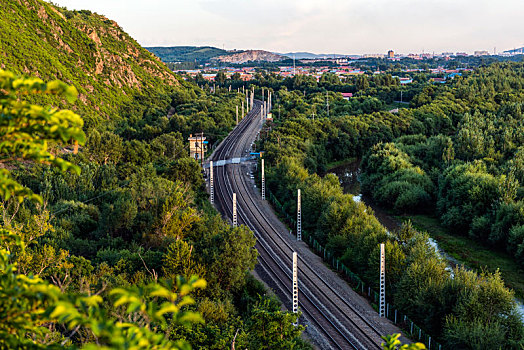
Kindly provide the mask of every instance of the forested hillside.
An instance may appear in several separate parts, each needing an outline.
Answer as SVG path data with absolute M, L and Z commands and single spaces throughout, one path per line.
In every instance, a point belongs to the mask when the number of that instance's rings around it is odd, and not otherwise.
M 0 348 L 148 348 L 185 349 L 189 347 L 216 349 L 236 347 L 253 349 L 310 348 L 300 337 L 303 327 L 293 327 L 296 315 L 281 311 L 279 302 L 266 294 L 265 289 L 249 275 L 257 259 L 254 235 L 245 227 L 233 228 L 209 205 L 199 164 L 188 156 L 187 135 L 203 131 L 212 146 L 229 132 L 235 123 L 235 106 L 241 103 L 243 96 L 225 89 L 209 95 L 195 85 L 181 81 L 152 55 L 140 47 L 112 21 L 86 11 L 69 11 L 38 0 L 4 0 L 0 9 L 1 36 L 0 71 L 0 193 L 1 247 L 0 258 Z M 60 109 L 71 108 L 76 114 Z
M 162 61 L 167 63 L 178 62 L 195 62 L 200 63 L 209 62 L 211 58 L 228 54 L 228 52 L 219 48 L 204 46 L 205 47 L 183 46 L 175 46 L 173 47 L 147 47 L 147 49 L 159 57 Z
M 370 208 L 343 192 L 337 176 L 325 172 L 334 163 L 362 158 L 361 188 L 379 204 L 397 214 L 422 213 L 438 216 L 454 235 L 470 236 L 485 243 L 489 249 L 509 252 L 521 265 L 524 244 L 522 200 L 524 179 L 522 158 L 524 143 L 522 104 L 524 96 L 524 65 L 520 63 L 497 63 L 454 78 L 444 84 L 433 84 L 430 74 L 415 72 L 413 85 L 403 87 L 388 74 L 352 76 L 343 81 L 331 74 L 324 74 L 318 83 L 313 77 L 302 76 L 282 79 L 272 74 L 258 75 L 256 83 L 275 90 L 274 122 L 268 124 L 259 148 L 265 151 L 267 187 L 279 202 L 276 209 L 287 218 L 296 216 L 296 189 L 302 189 L 302 228 L 327 250 L 323 254 L 337 259 L 371 286 L 378 287 L 378 270 L 379 244 L 386 242 L 386 297 L 448 349 L 515 349 L 524 345 L 524 327 L 513 297 L 515 292 L 506 287 L 499 271 L 447 266 L 447 262 L 428 241 L 429 236 L 408 223 L 395 232 L 388 232 L 379 222 Z M 397 111 L 392 109 L 401 91 L 410 103 Z M 352 91 L 354 97 L 346 101 L 336 91 Z

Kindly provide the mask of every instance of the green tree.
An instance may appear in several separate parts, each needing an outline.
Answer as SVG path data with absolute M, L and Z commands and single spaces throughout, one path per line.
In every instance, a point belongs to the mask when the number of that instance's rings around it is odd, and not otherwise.
M 86 136 L 82 130 L 83 122 L 80 116 L 70 111 L 35 105 L 21 99 L 24 95 L 41 94 L 50 94 L 63 96 L 70 102 L 74 101 L 78 93 L 76 89 L 57 80 L 46 83 L 39 78 L 22 78 L 8 71 L 0 70 L 0 162 L 5 163 L 21 160 L 28 160 L 40 163 L 50 163 L 64 171 L 68 170 L 79 173 L 80 168 L 50 153 L 49 144 L 53 142 L 83 144 Z M 3 168 L 0 172 L 0 195 L 6 200 L 13 196 L 17 197 L 20 201 L 26 197 L 42 202 L 41 196 L 35 195 L 32 191 L 18 183 L 7 169 Z

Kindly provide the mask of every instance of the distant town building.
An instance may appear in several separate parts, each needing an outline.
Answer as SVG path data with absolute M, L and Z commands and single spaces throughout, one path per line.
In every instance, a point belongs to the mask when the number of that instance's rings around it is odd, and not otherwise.
M 474 56 L 484 56 L 489 55 L 489 52 L 484 50 L 480 51 L 474 51 Z
M 351 93 L 343 93 L 345 92 L 341 93 L 343 98 L 346 100 L 348 100 L 354 95 Z
M 202 160 L 207 150 L 207 144 L 206 137 L 201 134 L 194 136 L 191 133 L 188 139 L 189 143 L 190 157 L 198 160 Z
M 458 52 L 454 55 L 456 56 L 460 56 L 464 57 L 469 55 L 468 54 L 464 52 Z
M 394 52 L 393 50 L 389 50 L 387 54 L 387 57 L 390 58 L 394 58 L 395 56 Z
M 431 79 L 433 83 L 440 83 L 442 84 L 446 82 L 446 78 L 433 78 Z
M 386 56 L 383 54 L 365 54 L 361 57 L 366 58 L 383 58 Z
M 416 54 L 409 53 L 407 57 L 411 59 L 420 60 L 422 59 L 420 55 Z

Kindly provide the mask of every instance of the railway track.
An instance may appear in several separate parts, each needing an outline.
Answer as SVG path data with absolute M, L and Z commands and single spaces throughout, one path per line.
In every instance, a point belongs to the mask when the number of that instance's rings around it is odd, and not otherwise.
M 259 253 L 259 267 L 270 281 L 265 281 L 278 289 L 277 293 L 288 307 L 292 292 L 291 256 L 294 249 L 274 223 L 267 216 L 267 211 L 262 210 L 263 202 L 254 196 L 258 194 L 253 188 L 253 183 L 248 181 L 245 166 L 238 164 L 229 164 L 215 168 L 215 196 L 217 206 L 224 216 L 232 218 L 232 194 L 237 192 L 237 207 L 239 224 L 244 224 L 252 229 L 257 239 L 256 247 Z M 299 305 L 304 317 L 316 328 L 329 346 L 336 349 L 379 349 L 382 341 L 380 337 L 381 333 L 374 324 L 366 319 L 358 308 L 350 303 L 342 296 L 299 255 Z M 240 157 L 249 152 L 249 148 L 256 137 L 261 124 L 260 115 L 261 103 L 257 100 L 253 109 L 237 126 L 211 156 L 214 161 Z

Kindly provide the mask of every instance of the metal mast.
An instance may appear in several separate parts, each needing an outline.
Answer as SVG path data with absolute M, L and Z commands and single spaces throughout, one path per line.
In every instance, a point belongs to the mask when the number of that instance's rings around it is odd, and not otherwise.
M 298 189 L 297 196 L 297 241 L 301 241 L 302 236 L 301 227 L 301 191 L 302 190 Z
M 380 295 L 379 312 L 379 316 L 381 317 L 385 317 L 385 283 L 385 245 L 383 242 L 380 246 Z

